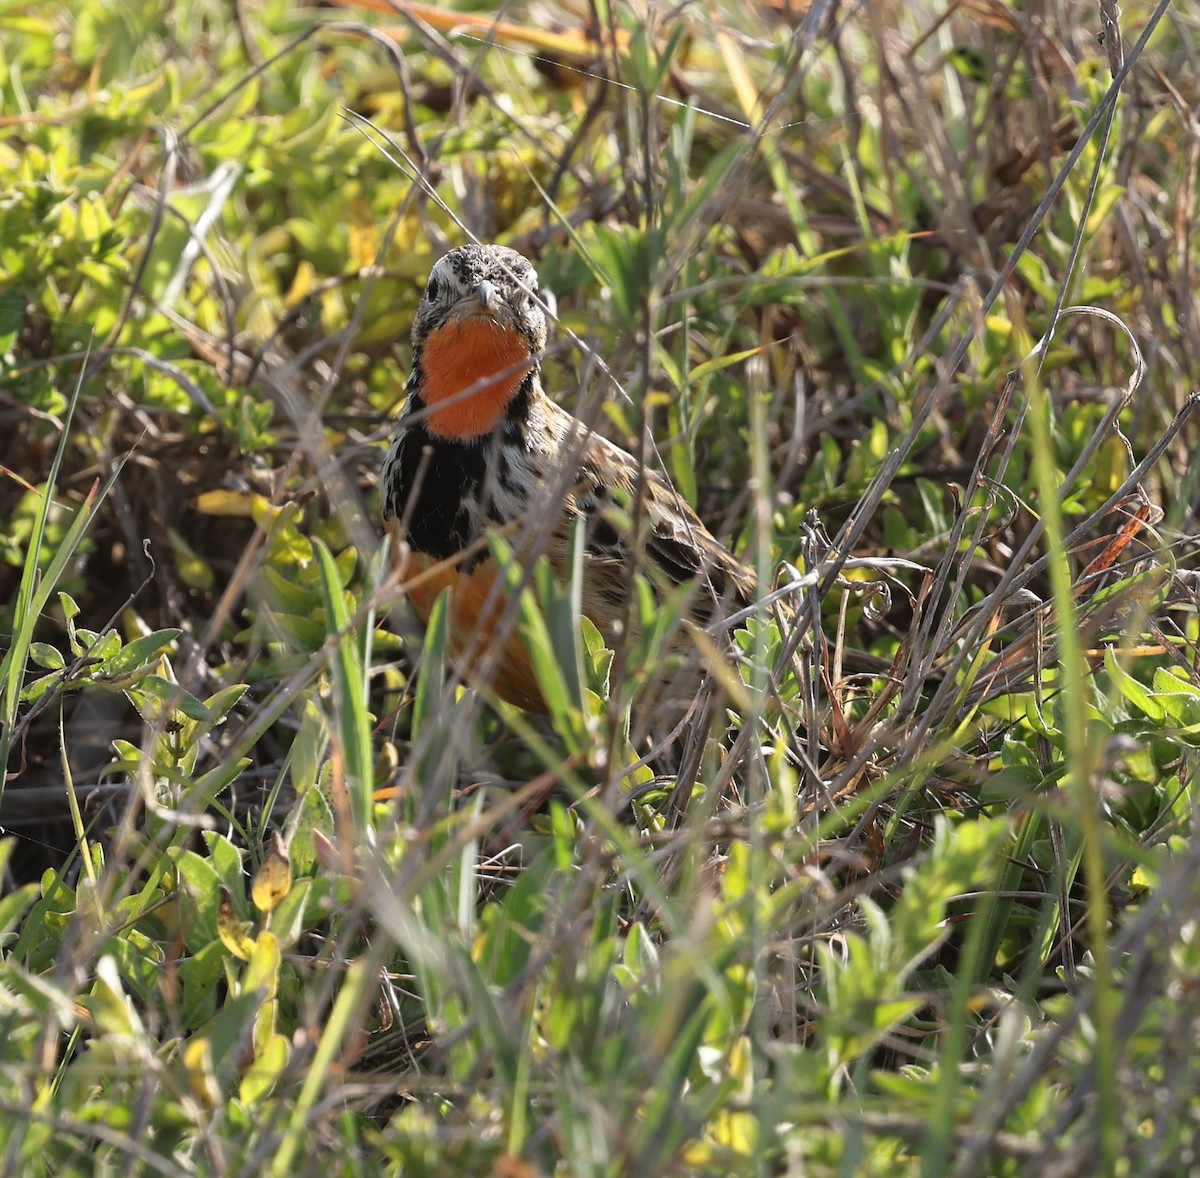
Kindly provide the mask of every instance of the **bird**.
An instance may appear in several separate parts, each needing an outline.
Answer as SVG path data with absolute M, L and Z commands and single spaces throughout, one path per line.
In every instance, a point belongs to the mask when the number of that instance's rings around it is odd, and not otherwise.
M 440 593 L 450 590 L 448 643 L 451 655 L 465 664 L 467 677 L 529 712 L 547 711 L 526 644 L 510 621 L 506 634 L 499 631 L 507 603 L 486 531 L 501 530 L 521 564 L 544 552 L 558 576 L 566 577 L 574 528 L 584 525 L 581 609 L 611 647 L 621 631 L 634 570 L 644 573 L 660 601 L 675 585 L 695 584 L 686 598 L 687 616 L 698 625 L 751 604 L 755 597 L 755 573 L 717 540 L 665 478 L 558 406 L 543 386 L 542 363 L 547 343 L 547 315 L 535 268 L 520 252 L 500 244 L 468 244 L 449 250 L 432 267 L 411 327 L 412 359 L 405 399 L 379 473 L 381 515 L 395 545 L 409 602 L 426 622 Z

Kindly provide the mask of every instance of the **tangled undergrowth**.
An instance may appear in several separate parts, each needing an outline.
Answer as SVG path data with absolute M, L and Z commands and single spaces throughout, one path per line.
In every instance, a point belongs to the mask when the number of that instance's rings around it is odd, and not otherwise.
M 1180 6 L 951 4 L 511 5 L 466 13 L 396 0 L 343 0 L 323 6 L 134 3 L 9 6 L 0 17 L 0 402 L 4 787 L 0 937 L 0 1139 L 8 1172 L 536 1174 L 1179 1174 L 1193 1164 L 1198 846 L 1190 806 L 1200 719 L 1193 444 L 1200 352 L 1195 296 L 1195 19 Z M 716 533 L 757 569 L 764 599 L 731 631 L 694 635 L 686 661 L 668 648 L 680 618 L 631 580 L 629 640 L 608 651 L 578 615 L 576 587 L 533 569 L 510 617 L 533 649 L 550 715 L 535 719 L 462 685 L 441 614 L 419 626 L 379 535 L 376 474 L 408 368 L 407 330 L 432 261 L 467 239 L 515 245 L 557 297 L 546 384 L 581 419 L 661 469 Z

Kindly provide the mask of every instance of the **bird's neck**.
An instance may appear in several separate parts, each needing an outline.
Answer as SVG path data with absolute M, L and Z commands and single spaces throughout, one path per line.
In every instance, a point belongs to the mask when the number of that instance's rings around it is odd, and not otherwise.
M 522 335 L 486 319 L 470 318 L 447 325 L 430 334 L 415 354 L 410 389 L 426 410 L 425 427 L 435 439 L 469 444 L 493 433 L 506 415 L 516 408 L 518 399 L 540 392 L 539 364 Z

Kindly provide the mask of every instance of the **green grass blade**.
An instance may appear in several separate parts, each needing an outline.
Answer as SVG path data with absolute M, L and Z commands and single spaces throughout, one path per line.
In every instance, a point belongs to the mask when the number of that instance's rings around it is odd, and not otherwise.
M 334 725 L 341 746 L 351 810 L 357 831 L 363 836 L 369 831 L 373 793 L 372 723 L 367 707 L 363 667 L 358 645 L 340 576 L 329 548 L 318 539 L 313 542 L 319 563 L 321 591 L 331 638 L 334 646 L 330 659 L 335 712 Z

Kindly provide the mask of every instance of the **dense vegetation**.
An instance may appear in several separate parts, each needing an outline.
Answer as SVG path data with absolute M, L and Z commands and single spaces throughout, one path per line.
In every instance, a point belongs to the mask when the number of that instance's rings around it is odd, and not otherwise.
M 1181 1175 L 1196 1163 L 1200 854 L 1191 811 L 1200 727 L 1193 391 L 1200 387 L 1196 19 L 1186 6 L 1009 0 L 679 5 L 524 2 L 462 13 L 396 0 L 15 3 L 0 5 L 0 632 L 0 739 L 8 769 L 0 806 L 0 1151 L 6 1174 Z M 466 239 L 501 241 L 530 255 L 558 302 L 546 380 L 568 409 L 664 471 L 715 531 L 777 589 L 733 637 L 697 635 L 687 661 L 667 650 L 677 616 L 632 583 L 630 640 L 607 652 L 578 617 L 574 588 L 536 570 L 518 603 L 551 715 L 534 718 L 462 685 L 438 614 L 426 631 L 407 608 L 377 523 L 376 472 L 406 378 L 408 327 L 431 262 Z

